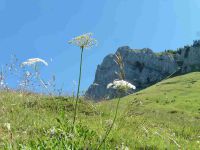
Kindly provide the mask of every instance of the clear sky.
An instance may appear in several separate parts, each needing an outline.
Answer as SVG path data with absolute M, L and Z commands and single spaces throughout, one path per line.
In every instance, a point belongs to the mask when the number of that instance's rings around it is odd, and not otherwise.
M 19 59 L 23 61 L 31 57 L 39 57 L 49 62 L 49 66 L 43 69 L 43 76 L 47 77 L 55 73 L 59 87 L 63 84 L 64 89 L 69 93 L 73 88 L 73 80 L 77 81 L 79 66 L 80 50 L 74 46 L 68 45 L 67 41 L 73 37 L 88 32 L 93 32 L 95 37 L 98 41 L 98 47 L 85 51 L 84 56 L 84 63 L 81 89 L 84 90 L 93 82 L 97 65 L 101 63 L 103 58 L 110 53 L 114 53 L 118 47 L 127 45 L 133 48 L 150 48 L 155 51 L 162 51 L 166 49 L 175 49 L 188 44 L 192 44 L 192 41 L 200 37 L 200 0 L 0 0 L 0 66 L 8 62 L 12 54 L 16 54 Z M 53 62 L 50 61 L 52 57 Z

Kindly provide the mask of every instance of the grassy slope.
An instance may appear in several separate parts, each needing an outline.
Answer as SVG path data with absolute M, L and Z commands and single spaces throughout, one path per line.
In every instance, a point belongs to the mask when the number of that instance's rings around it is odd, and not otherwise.
M 179 146 L 182 149 L 200 149 L 200 128 L 200 73 L 191 73 L 189 74 L 173 78 L 166 80 L 144 90 L 121 99 L 117 121 L 110 137 L 110 142 L 113 142 L 113 145 L 117 143 L 123 143 L 132 149 L 178 149 Z M 18 93 L 2 93 L 0 96 L 0 144 L 2 144 L 5 139 L 9 139 L 9 134 L 3 126 L 3 124 L 7 122 L 11 123 L 14 141 L 18 139 L 21 139 L 25 141 L 36 136 L 44 128 L 49 128 L 56 125 L 56 118 L 61 118 L 62 114 L 66 114 L 67 118 L 72 118 L 72 114 L 73 104 L 71 99 L 58 99 L 40 96 L 30 95 L 21 95 Z M 115 99 L 110 101 L 106 101 L 95 104 L 90 102 L 82 102 L 79 108 L 79 121 L 96 130 L 99 134 L 103 134 L 109 121 L 113 116 L 115 109 L 116 103 Z
M 128 96 L 124 98 L 121 102 L 121 110 L 123 118 L 121 132 L 119 131 L 122 136 L 130 138 L 130 143 L 138 145 L 156 145 L 160 148 L 176 148 L 177 144 L 185 148 L 190 149 L 194 149 L 199 146 L 197 142 L 200 138 L 200 73 L 193 73 L 185 75 L 166 80 L 133 95 Z M 112 109 L 113 102 L 109 105 L 107 104 L 102 107 L 106 112 Z M 137 131 L 133 130 L 128 130 L 135 127 L 138 126 Z M 134 135 L 139 131 L 138 137 Z M 145 129 L 149 133 L 147 134 L 145 133 Z M 144 143 L 146 139 L 146 144 Z

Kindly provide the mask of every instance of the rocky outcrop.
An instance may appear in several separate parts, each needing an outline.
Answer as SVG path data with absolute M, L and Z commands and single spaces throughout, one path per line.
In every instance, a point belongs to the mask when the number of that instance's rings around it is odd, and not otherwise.
M 122 47 L 118 48 L 117 52 L 121 54 L 123 60 L 124 66 L 125 76 L 126 80 L 133 84 L 137 87 L 137 90 L 140 90 L 153 84 L 165 78 L 170 75 L 177 73 L 185 73 L 197 70 L 200 70 L 200 42 L 196 40 L 192 46 L 186 46 L 176 51 L 167 51 L 160 53 L 155 53 L 150 49 L 147 48 L 143 49 L 132 49 L 127 46 Z M 95 77 L 93 84 L 87 89 L 86 96 L 92 99 L 97 100 L 105 99 L 114 97 L 115 95 L 112 91 L 106 88 L 107 84 L 118 78 L 117 72 L 119 71 L 119 67 L 117 65 L 114 60 L 116 56 L 113 54 L 108 54 L 104 59 L 100 66 L 98 64 Z
M 181 73 L 186 73 L 194 71 L 200 71 L 200 41 L 194 41 L 194 44 L 191 46 L 186 46 L 183 48 L 178 49 L 177 52 L 176 56 L 175 57 L 176 60 L 178 65 L 179 65 L 181 69 Z

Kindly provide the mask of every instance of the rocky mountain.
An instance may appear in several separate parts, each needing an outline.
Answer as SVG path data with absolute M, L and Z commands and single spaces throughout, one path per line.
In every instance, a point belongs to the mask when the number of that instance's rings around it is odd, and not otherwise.
M 171 50 L 167 50 L 163 52 L 159 53 L 155 53 L 150 49 L 146 48 L 142 49 L 132 49 L 128 46 L 124 46 L 117 49 L 116 53 L 120 53 L 122 57 L 124 65 L 125 76 L 125 80 L 126 80 L 133 84 L 137 87 L 137 91 L 143 89 L 169 76 L 187 73 L 187 72 L 198 71 L 200 70 L 200 41 L 194 41 L 193 45 L 189 46 L 186 46 L 175 51 Z M 95 78 L 93 83 L 86 92 L 86 97 L 88 97 L 95 100 L 99 100 L 113 98 L 115 95 L 115 93 L 107 88 L 107 84 L 118 78 L 117 72 L 119 71 L 119 66 L 114 62 L 115 54 L 108 54 L 103 60 L 103 62 L 99 65 L 97 67 Z

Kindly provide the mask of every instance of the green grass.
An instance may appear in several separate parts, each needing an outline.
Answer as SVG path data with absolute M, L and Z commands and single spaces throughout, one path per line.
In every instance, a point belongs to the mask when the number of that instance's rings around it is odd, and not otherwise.
M 137 93 L 128 96 L 121 99 L 117 120 L 113 129 L 106 142 L 109 146 L 109 150 L 124 145 L 132 149 L 192 149 L 190 150 L 200 149 L 200 73 L 198 72 L 188 74 L 165 80 Z M 58 119 L 63 120 L 72 120 L 73 110 L 73 102 L 72 98 L 54 97 L 42 96 L 30 94 L 31 95 L 24 95 L 14 92 L 2 92 L 0 95 L 0 150 L 6 142 L 7 143 L 13 144 L 15 149 L 19 143 L 25 144 L 32 140 L 32 141 L 37 140 L 38 136 L 44 136 L 42 131 L 58 126 Z M 101 138 L 104 134 L 106 129 L 109 125 L 109 121 L 113 119 L 117 100 L 111 100 L 95 103 L 88 101 L 80 101 L 79 106 L 78 123 L 80 123 L 98 134 L 98 138 Z M 7 122 L 11 124 L 11 128 L 12 136 L 3 125 Z

